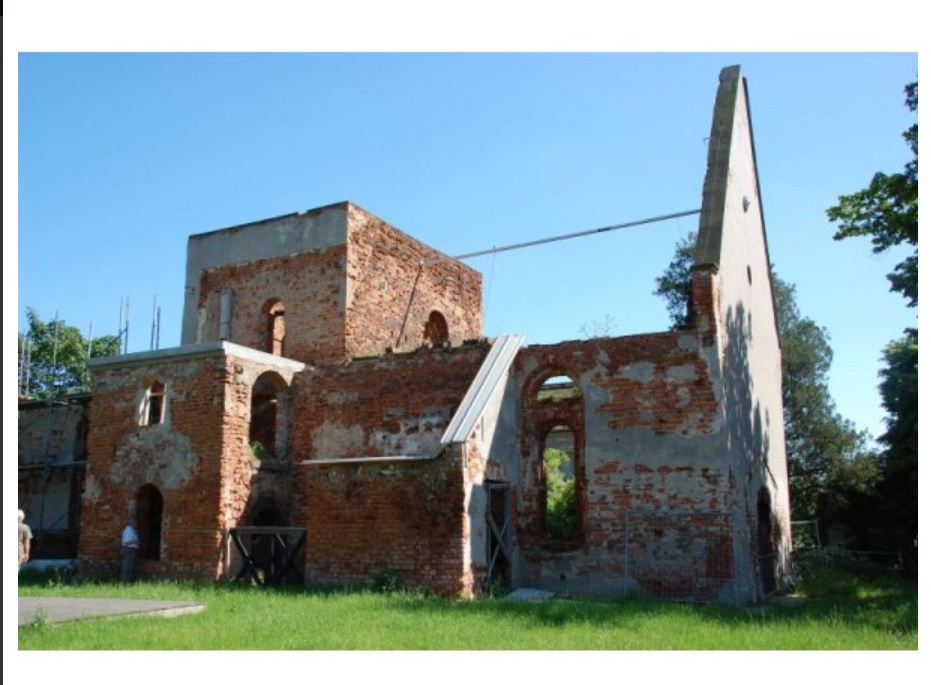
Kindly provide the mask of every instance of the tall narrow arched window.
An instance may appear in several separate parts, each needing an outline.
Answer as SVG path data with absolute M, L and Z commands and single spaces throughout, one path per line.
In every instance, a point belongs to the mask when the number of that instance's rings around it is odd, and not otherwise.
M 286 384 L 280 376 L 273 372 L 266 372 L 257 379 L 252 388 L 250 425 L 249 426 L 249 442 L 253 455 L 260 458 L 267 457 L 283 456 L 283 447 L 279 448 L 279 441 L 284 442 L 279 425 L 284 417 L 281 403 Z
M 536 436 L 539 515 L 541 541 L 564 550 L 584 543 L 584 411 L 582 390 L 572 377 L 555 367 L 540 372 L 526 387 L 525 402 L 530 414 L 530 428 Z
M 449 341 L 449 332 L 448 325 L 444 316 L 439 311 L 432 311 L 429 316 L 424 328 L 424 341 L 434 345 L 442 344 Z
M 266 304 L 266 329 L 267 345 L 266 350 L 274 355 L 283 356 L 285 351 L 285 337 L 286 333 L 285 318 L 285 308 L 283 303 L 279 300 L 273 300 Z
M 144 426 L 147 425 L 157 425 L 165 422 L 167 414 L 167 398 L 166 385 L 160 381 L 154 380 L 146 390 L 139 408 L 139 424 Z
M 140 541 L 139 559 L 159 560 L 161 555 L 161 536 L 163 513 L 163 500 L 162 495 L 158 488 L 151 484 L 146 484 L 139 489 L 136 498 L 136 526 Z
M 548 539 L 562 542 L 574 540 L 578 537 L 578 527 L 579 523 L 576 478 L 575 437 L 572 431 L 567 426 L 559 425 L 549 430 L 544 441 L 543 465 L 545 476 L 546 503 L 544 521 L 545 534 Z

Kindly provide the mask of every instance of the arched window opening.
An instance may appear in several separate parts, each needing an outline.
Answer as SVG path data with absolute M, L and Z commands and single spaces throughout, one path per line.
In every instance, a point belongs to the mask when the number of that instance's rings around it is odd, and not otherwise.
M 277 443 L 279 435 L 278 425 L 280 418 L 279 406 L 281 398 L 281 392 L 286 386 L 282 378 L 273 372 L 268 372 L 260 376 L 256 381 L 252 389 L 251 408 L 251 417 L 249 429 L 249 444 L 254 456 L 261 458 L 280 456 Z
M 140 540 L 139 559 L 159 560 L 161 549 L 161 535 L 163 512 L 163 498 L 158 488 L 151 484 L 147 484 L 138 491 L 136 498 L 136 515 L 137 531 Z
M 449 341 L 449 329 L 445 318 L 439 311 L 431 311 L 424 329 L 424 341 L 434 345 L 440 345 Z
M 538 403 L 546 403 L 576 400 L 581 397 L 581 391 L 577 384 L 569 376 L 561 375 L 555 375 L 545 379 L 540 385 L 536 395 L 536 399 Z
M 140 425 L 157 425 L 165 422 L 166 412 L 166 387 L 164 383 L 157 380 L 151 383 L 145 393 L 140 411 Z
M 545 532 L 548 540 L 563 542 L 575 540 L 579 533 L 579 518 L 576 481 L 575 435 L 569 427 L 562 425 L 551 428 L 544 441 L 543 464 L 545 479 Z
M 285 335 L 286 331 L 285 322 L 285 308 L 283 303 L 279 300 L 273 300 L 266 307 L 267 333 L 267 351 L 278 356 L 283 356 L 285 347 Z

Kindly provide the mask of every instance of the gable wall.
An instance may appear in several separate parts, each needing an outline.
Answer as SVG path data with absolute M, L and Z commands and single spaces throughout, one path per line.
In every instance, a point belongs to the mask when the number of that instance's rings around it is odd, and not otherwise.
M 698 245 L 698 281 L 714 280 L 717 295 L 712 308 L 698 311 L 700 321 L 714 319 L 725 381 L 724 408 L 730 460 L 738 487 L 736 509 L 743 522 L 742 529 L 746 531 L 745 544 L 737 546 L 755 568 L 768 553 L 759 539 L 762 529 L 772 528 L 766 535 L 774 548 L 777 585 L 786 583 L 791 547 L 787 465 L 783 418 L 781 353 L 772 288 L 770 267 L 746 86 L 738 67 L 722 70 L 713 123 Z M 758 511 L 760 497 L 768 498 L 771 522 L 762 521 Z

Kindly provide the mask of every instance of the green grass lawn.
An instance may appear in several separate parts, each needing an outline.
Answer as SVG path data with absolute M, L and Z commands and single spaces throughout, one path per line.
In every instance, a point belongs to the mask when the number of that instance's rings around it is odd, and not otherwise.
M 560 598 L 543 602 L 509 602 L 493 598 L 459 601 L 402 592 L 325 593 L 302 589 L 278 590 L 220 584 L 212 585 L 185 583 L 89 584 L 73 585 L 38 579 L 20 581 L 19 596 L 99 597 L 196 601 L 207 606 L 203 612 L 168 619 L 146 616 L 82 620 L 55 625 L 39 619 L 18 629 L 20 650 L 918 650 L 917 582 L 857 574 L 850 572 L 819 572 L 801 584 L 796 594 L 807 601 L 787 607 L 774 604 L 746 608 L 637 601 L 596 601 Z

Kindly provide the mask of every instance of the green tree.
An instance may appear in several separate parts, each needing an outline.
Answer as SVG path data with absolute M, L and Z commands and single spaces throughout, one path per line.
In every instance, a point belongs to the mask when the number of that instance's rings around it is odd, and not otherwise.
M 782 347 L 782 394 L 791 499 L 794 519 L 821 519 L 826 526 L 839 512 L 838 502 L 830 499 L 832 489 L 840 480 L 852 478 L 850 472 L 854 458 L 874 463 L 876 457 L 867 451 L 867 436 L 838 413 L 829 389 L 827 379 L 833 357 L 828 332 L 811 319 L 802 315 L 797 305 L 795 287 L 773 273 L 773 286 Z M 666 300 L 673 329 L 683 328 L 689 324 L 689 301 L 691 289 L 691 275 L 697 235 L 693 232 L 677 243 L 672 261 L 656 282 L 655 294 Z
M 877 534 L 872 536 L 869 543 L 881 548 L 894 547 L 907 569 L 917 573 L 918 393 L 917 373 L 918 353 L 918 331 L 911 328 L 885 348 L 880 373 L 880 393 L 886 414 L 886 430 L 879 439 L 884 448 L 881 461 L 882 470 L 874 498 L 869 504 Z M 912 251 L 888 276 L 892 291 L 901 293 L 909 307 L 917 307 L 918 300 L 918 126 L 916 122 L 902 134 L 913 156 L 902 172 L 894 174 L 876 173 L 868 187 L 856 193 L 840 196 L 838 204 L 827 210 L 828 219 L 840 225 L 834 237 L 839 240 L 854 236 L 870 236 L 874 252 L 880 253 L 899 245 L 910 246 Z M 905 86 L 905 103 L 909 110 L 918 114 L 918 86 L 917 81 Z
M 891 546 L 899 553 L 909 569 L 917 571 L 918 501 L 918 329 L 908 329 L 903 337 L 888 344 L 884 352 L 884 366 L 880 372 L 880 390 L 883 406 L 887 413 L 886 430 L 879 439 L 885 448 L 882 458 L 882 477 L 878 486 L 884 531 L 878 538 L 885 548 Z
M 86 362 L 89 357 L 106 356 L 119 354 L 120 346 L 118 336 L 106 335 L 87 340 L 78 329 L 57 318 L 50 321 L 43 321 L 33 307 L 26 310 L 28 329 L 18 334 L 21 359 L 20 374 L 20 395 L 45 398 L 90 391 Z
M 913 247 L 913 253 L 900 262 L 888 276 L 892 291 L 901 293 L 912 308 L 918 304 L 918 126 L 916 122 L 903 135 L 913 155 L 902 173 L 888 174 L 877 172 L 867 188 L 853 194 L 840 196 L 838 204 L 826 210 L 829 220 L 840 224 L 834 239 L 839 240 L 854 236 L 870 236 L 874 253 L 881 253 L 895 246 L 904 244 Z M 906 104 L 910 111 L 918 113 L 918 81 L 905 86 Z
M 690 305 L 692 284 L 691 273 L 694 264 L 697 240 L 697 234 L 693 231 L 676 243 L 672 260 L 665 270 L 656 280 L 657 287 L 653 294 L 658 296 L 665 300 L 667 309 L 673 330 L 685 328 L 688 324 L 691 313 Z

